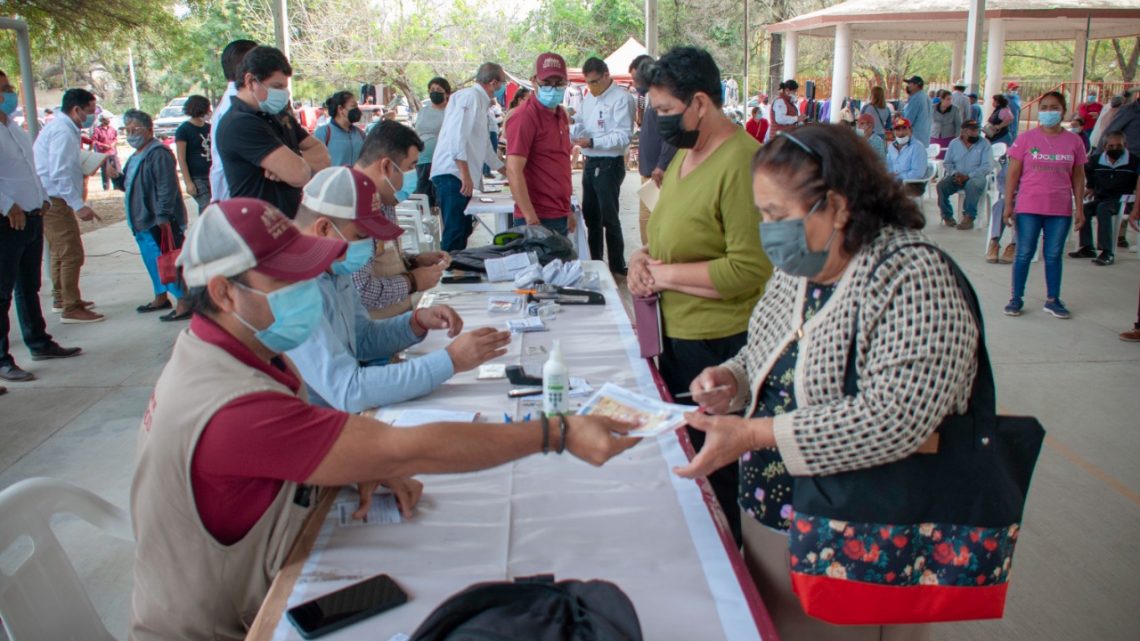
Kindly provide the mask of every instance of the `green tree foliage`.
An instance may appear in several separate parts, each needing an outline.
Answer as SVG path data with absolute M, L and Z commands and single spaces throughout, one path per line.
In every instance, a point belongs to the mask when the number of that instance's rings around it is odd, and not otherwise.
M 631 36 L 640 38 L 644 31 L 643 3 L 636 0 L 541 0 L 540 4 L 527 18 L 513 29 L 510 38 L 512 42 L 535 54 L 547 49 L 560 53 L 570 66 L 581 66 L 588 57 L 594 56 L 603 58 L 621 45 Z

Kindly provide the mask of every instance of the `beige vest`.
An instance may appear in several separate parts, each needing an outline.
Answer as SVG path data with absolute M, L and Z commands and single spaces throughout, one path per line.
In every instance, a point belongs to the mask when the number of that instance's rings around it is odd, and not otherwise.
M 178 337 L 170 360 L 159 378 L 139 433 L 138 463 L 131 490 L 131 512 L 137 542 L 130 638 L 135 641 L 244 639 L 309 510 L 293 503 L 297 485 L 286 481 L 270 507 L 241 541 L 229 546 L 222 545 L 204 528 L 197 510 L 190 477 L 191 462 L 198 439 L 212 416 L 230 401 L 252 393 L 270 391 L 293 395 L 292 391 L 263 372 L 244 365 L 222 349 L 204 341 L 186 330 Z
M 378 242 L 373 264 L 373 274 L 378 277 L 388 277 L 408 273 L 397 241 Z M 423 294 L 417 292 L 410 297 L 384 308 L 368 310 L 372 319 L 383 319 L 390 318 L 411 310 Z

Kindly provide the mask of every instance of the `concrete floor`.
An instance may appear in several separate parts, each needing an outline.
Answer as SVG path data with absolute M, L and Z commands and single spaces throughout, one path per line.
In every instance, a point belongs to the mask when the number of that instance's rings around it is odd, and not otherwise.
M 1140 528 L 1140 408 L 1140 344 L 1121 343 L 1116 336 L 1135 322 L 1140 263 L 1134 253 L 1120 253 L 1117 265 L 1101 269 L 1086 261 L 1066 260 L 1063 298 L 1074 313 L 1072 321 L 1055 320 L 1039 310 L 1044 297 L 1042 264 L 1032 267 L 1026 315 L 1014 320 L 1001 315 L 1009 290 L 1010 268 L 981 261 L 982 231 L 961 232 L 932 224 L 929 236 L 956 257 L 970 276 L 982 298 L 1001 405 L 1007 413 L 1036 415 L 1050 433 L 1033 484 L 1004 620 L 936 626 L 933 638 L 942 641 L 987 639 L 1136 641 L 1140 635 L 1140 546 L 1133 537 Z M 137 315 L 133 308 L 149 299 L 149 287 L 134 244 L 122 223 L 84 235 L 88 256 L 82 282 L 84 296 L 97 302 L 108 321 L 90 326 L 60 325 L 52 314 L 48 328 L 62 345 L 83 345 L 85 355 L 65 361 L 32 362 L 16 334 L 12 351 L 19 363 L 37 373 L 38 381 L 7 385 L 10 393 L 0 398 L 0 488 L 31 476 L 54 476 L 80 485 L 126 507 L 135 454 L 135 433 L 152 386 L 182 325 L 160 323 L 154 315 Z M 56 526 L 111 633 L 125 639 L 129 607 L 131 546 L 95 532 L 90 526 L 62 517 Z M 622 193 L 622 215 L 629 253 L 638 246 L 636 175 L 629 175 Z M 938 221 L 930 200 L 925 203 L 931 221 Z

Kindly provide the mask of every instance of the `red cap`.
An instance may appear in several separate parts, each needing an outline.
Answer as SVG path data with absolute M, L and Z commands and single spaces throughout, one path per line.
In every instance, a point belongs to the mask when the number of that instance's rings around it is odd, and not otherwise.
M 536 60 L 535 71 L 537 80 L 541 82 L 551 77 L 559 77 L 563 79 L 568 79 L 566 63 L 563 57 L 558 54 L 550 52 L 546 52 L 539 55 Z
M 316 277 L 342 256 L 347 246 L 344 241 L 306 236 L 276 208 L 260 199 L 236 198 L 211 204 L 191 228 L 178 259 L 186 284 L 192 287 L 203 286 L 214 276 L 232 277 L 251 269 L 285 282 L 298 282 Z
M 892 128 L 904 127 L 909 128 L 913 127 L 911 121 L 905 118 L 900 116 L 895 118 L 893 122 Z
M 1012 81 L 1007 84 L 1007 90 L 1019 89 L 1020 87 L 1019 83 L 1016 82 L 1016 81 Z
M 381 198 L 373 181 L 364 173 L 349 167 L 338 166 L 324 169 L 313 176 L 303 189 L 302 205 L 321 215 L 355 222 L 360 231 L 383 241 L 395 240 L 404 231 L 385 216 L 381 207 Z

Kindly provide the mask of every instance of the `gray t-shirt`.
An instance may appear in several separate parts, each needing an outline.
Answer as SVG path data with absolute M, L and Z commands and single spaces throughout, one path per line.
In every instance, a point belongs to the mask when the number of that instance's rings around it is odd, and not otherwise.
M 415 128 L 425 146 L 419 157 L 418 164 L 422 165 L 431 163 L 446 110 L 438 109 L 433 106 L 428 106 L 421 109 L 418 115 Z

